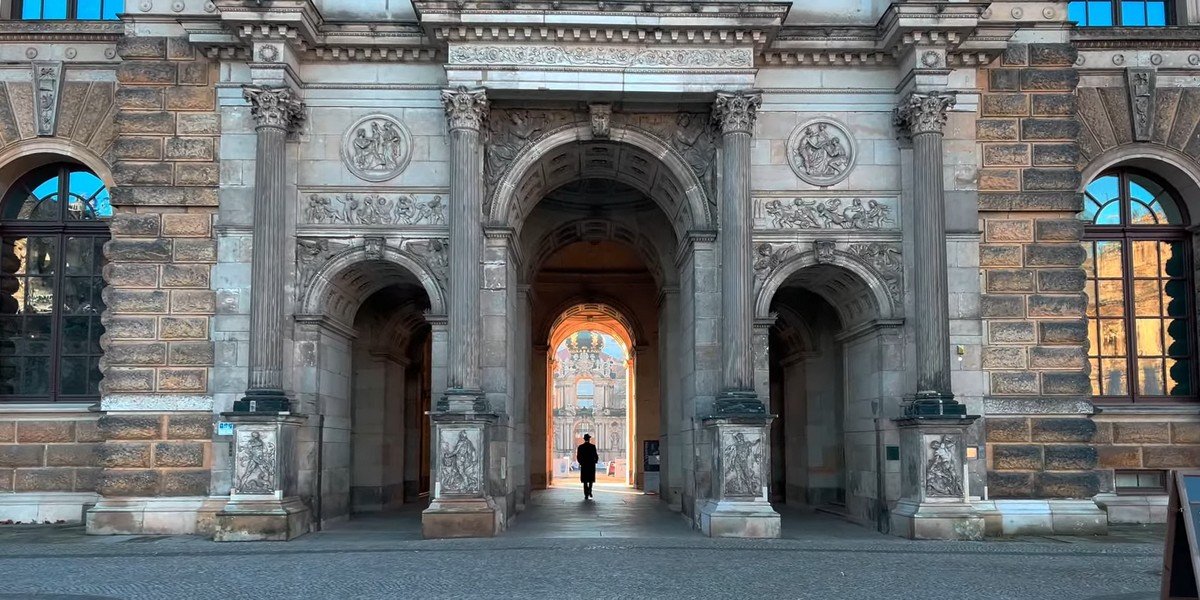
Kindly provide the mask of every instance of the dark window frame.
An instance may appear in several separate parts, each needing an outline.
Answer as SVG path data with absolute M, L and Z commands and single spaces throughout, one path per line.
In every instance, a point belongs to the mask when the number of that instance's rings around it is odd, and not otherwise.
M 85 166 L 77 163 L 62 161 L 35 168 L 19 178 L 0 197 L 0 238 L 45 236 L 57 238 L 54 262 L 53 288 L 54 300 L 51 311 L 50 356 L 49 384 L 46 393 L 32 394 L 26 393 L 0 394 L 0 406 L 6 403 L 95 403 L 100 401 L 101 393 L 62 395 L 60 377 L 63 354 L 63 286 L 66 275 L 63 263 L 67 239 L 74 236 L 111 239 L 109 221 L 104 219 L 86 220 L 68 220 L 66 214 L 68 205 L 70 172 L 93 172 Z M 57 220 L 36 221 L 4 218 L 11 202 L 22 201 L 24 197 L 17 194 L 22 188 L 32 189 L 28 182 L 42 180 L 55 175 L 59 177 L 58 192 L 59 215 Z M 93 277 L 99 274 L 101 267 L 94 262 Z M 102 256 L 93 256 L 94 261 L 100 260 Z
M 1083 242 L 1102 241 L 1116 241 L 1121 243 L 1123 315 L 1125 325 L 1126 361 L 1126 388 L 1129 393 L 1124 395 L 1092 395 L 1093 402 L 1104 405 L 1194 404 L 1199 398 L 1197 376 L 1200 372 L 1198 361 L 1200 350 L 1197 346 L 1197 316 L 1192 238 L 1186 224 L 1191 222 L 1184 202 L 1169 182 L 1147 170 L 1129 167 L 1120 167 L 1107 170 L 1095 176 L 1092 181 L 1108 176 L 1118 176 L 1118 199 L 1122 213 L 1122 223 L 1118 225 L 1084 224 Z M 1134 276 L 1132 244 L 1136 241 L 1181 241 L 1185 248 L 1183 255 L 1186 287 L 1185 292 L 1185 314 L 1190 353 L 1188 359 L 1191 395 L 1145 395 L 1140 393 L 1140 371 L 1136 368 L 1138 360 L 1134 295 Z M 1130 174 L 1143 177 L 1159 185 L 1174 202 L 1180 215 L 1181 225 L 1132 225 L 1131 203 L 1128 192 Z M 1090 337 L 1092 318 L 1085 317 Z M 1085 285 L 1092 285 L 1093 280 L 1088 273 Z M 1089 348 L 1087 354 L 1089 364 L 1092 356 Z M 1089 375 L 1089 386 L 1096 375 Z
M 1083 23 L 1076 23 L 1076 27 L 1087 28 L 1119 28 L 1123 27 L 1138 28 L 1153 28 L 1174 26 L 1178 23 L 1176 2 L 1172 0 L 1164 0 L 1164 17 L 1165 23 L 1161 25 L 1127 25 L 1122 22 L 1121 9 L 1121 0 L 1102 0 L 1110 2 L 1112 25 L 1094 25 Z M 1070 5 L 1080 2 L 1084 4 L 1085 16 L 1087 12 L 1087 0 L 1069 0 L 1068 5 L 1068 15 L 1070 10 Z
M 1167 495 L 1167 482 L 1170 477 L 1170 471 L 1162 469 L 1114 469 L 1114 492 L 1119 496 Z M 1122 487 L 1116 485 L 1117 476 L 1121 474 L 1128 474 L 1137 475 L 1145 473 L 1158 473 L 1162 485 L 1157 487 Z
M 67 0 L 66 12 L 67 16 L 65 18 L 39 19 L 24 19 L 23 14 L 25 4 L 30 1 L 41 2 L 45 0 L 13 0 L 10 17 L 11 20 L 26 21 L 85 21 L 89 22 L 102 21 L 111 21 L 118 20 L 119 17 L 108 19 L 103 18 L 104 10 L 104 4 L 107 2 L 114 2 L 114 0 L 95 0 L 101 4 L 99 5 L 101 17 L 97 19 L 78 17 L 81 0 Z M 119 6 L 117 14 L 118 16 L 122 11 Z M 120 4 L 119 0 L 115 1 Z

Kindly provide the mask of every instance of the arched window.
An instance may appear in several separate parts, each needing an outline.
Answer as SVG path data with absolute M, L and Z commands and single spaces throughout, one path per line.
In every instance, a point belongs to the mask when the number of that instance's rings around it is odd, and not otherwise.
M 38 168 L 22 177 L 8 190 L 0 204 L 0 368 L 0 399 L 14 401 L 56 401 L 91 402 L 99 399 L 99 369 L 103 279 L 103 245 L 109 236 L 107 220 L 112 213 L 108 192 L 100 178 L 80 165 L 62 163 Z
M 1104 173 L 1087 186 L 1082 217 L 1085 223 L 1087 313 L 1092 394 L 1104 402 L 1157 402 L 1194 398 L 1196 374 L 1191 269 L 1191 247 L 1183 205 L 1169 185 L 1149 173 L 1127 168 Z

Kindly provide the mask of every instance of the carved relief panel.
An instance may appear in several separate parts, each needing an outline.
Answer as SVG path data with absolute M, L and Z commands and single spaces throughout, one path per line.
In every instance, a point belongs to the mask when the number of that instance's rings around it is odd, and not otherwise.
M 234 471 L 232 490 L 233 494 L 252 495 L 273 495 L 279 487 L 279 442 L 274 428 L 259 428 L 242 425 L 236 428 Z
M 756 198 L 754 208 L 754 225 L 755 229 L 856 231 L 893 230 L 898 228 L 897 201 L 896 197 L 844 197 L 808 198 L 801 197 L 779 198 Z
M 309 225 L 447 225 L 447 203 L 441 194 L 359 194 L 347 192 L 343 193 L 311 193 L 306 195 L 300 215 L 301 223 Z
M 478 496 L 484 492 L 483 467 L 483 428 L 464 426 L 438 426 L 438 464 L 437 495 Z
M 721 427 L 717 434 L 721 437 L 716 445 L 716 464 L 719 465 L 718 475 L 721 479 L 721 497 L 727 498 L 734 497 L 752 498 L 763 495 L 764 480 L 765 446 L 761 428 L 749 427 Z
M 959 436 L 945 434 L 925 436 L 925 451 L 924 487 L 925 495 L 931 497 L 952 497 L 961 498 L 963 494 L 963 471 L 959 456 L 959 446 L 962 440 Z
M 411 136 L 406 127 L 394 117 L 384 114 L 372 114 L 359 119 L 343 135 L 341 155 L 344 164 L 349 171 L 361 179 L 372 182 L 381 182 L 395 178 L 406 168 L 411 158 Z
M 788 159 L 793 170 L 800 179 L 812 185 L 824 187 L 836 184 L 848 177 L 857 157 L 857 149 L 853 138 L 846 127 L 836 121 L 826 118 L 817 118 L 803 122 L 794 129 L 787 143 Z

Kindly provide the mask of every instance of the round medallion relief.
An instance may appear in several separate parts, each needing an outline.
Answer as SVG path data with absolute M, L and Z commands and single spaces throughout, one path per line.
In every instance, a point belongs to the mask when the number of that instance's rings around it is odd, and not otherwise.
M 798 177 L 809 184 L 823 187 L 833 185 L 845 179 L 849 174 L 857 158 L 854 140 L 845 126 L 831 119 L 825 118 L 815 118 L 802 123 L 795 128 L 789 138 L 787 147 L 790 166 Z
M 411 157 L 411 135 L 401 122 L 392 116 L 383 114 L 373 114 L 361 118 L 350 127 L 343 136 L 341 151 L 342 160 L 347 168 L 358 177 L 364 180 L 374 182 L 386 181 L 396 177 L 407 167 Z

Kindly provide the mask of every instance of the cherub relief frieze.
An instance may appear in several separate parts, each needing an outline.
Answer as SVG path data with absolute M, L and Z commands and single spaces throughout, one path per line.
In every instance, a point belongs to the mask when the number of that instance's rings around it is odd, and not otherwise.
M 837 198 L 815 199 L 794 198 L 790 200 L 784 199 L 768 199 L 763 204 L 762 209 L 771 228 L 779 229 L 810 230 L 840 229 L 845 230 L 876 230 L 891 229 L 896 226 L 889 201 L 881 198 L 856 198 L 847 199 Z
M 302 224 L 327 225 L 446 225 L 447 204 L 441 195 L 384 194 L 314 194 L 308 195 L 301 217 Z
M 791 135 L 787 144 L 789 162 L 796 175 L 805 182 L 822 187 L 834 185 L 848 177 L 856 159 L 856 147 L 854 141 L 847 128 L 835 121 L 825 118 L 817 118 L 798 125 Z

